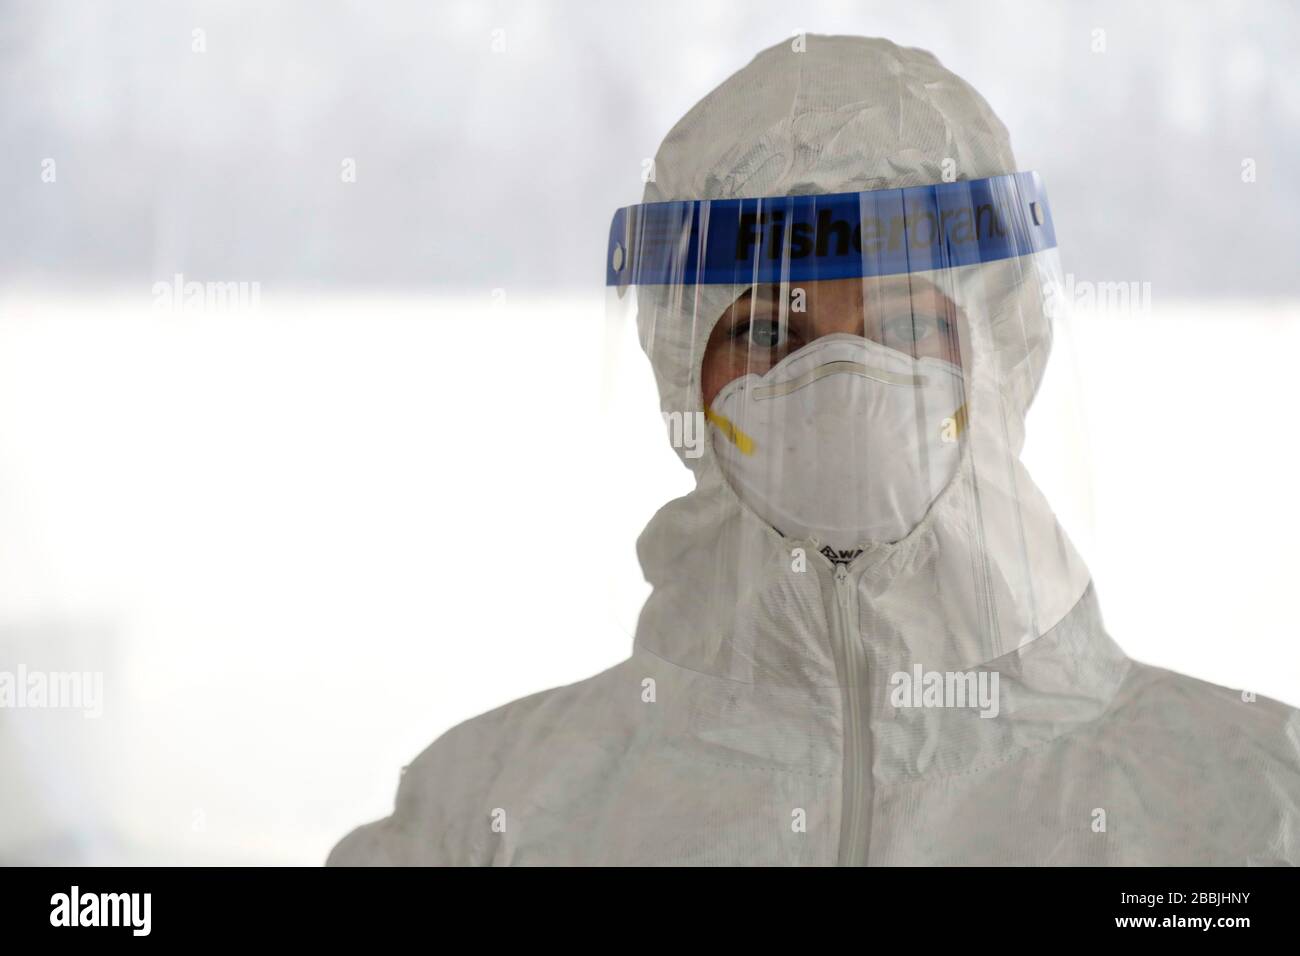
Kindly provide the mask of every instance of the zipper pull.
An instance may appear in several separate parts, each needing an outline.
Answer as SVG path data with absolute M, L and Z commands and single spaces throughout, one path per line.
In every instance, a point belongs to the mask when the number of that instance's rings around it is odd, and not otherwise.
M 848 578 L 848 564 L 838 563 L 835 566 L 835 579 L 837 586 L 844 586 Z

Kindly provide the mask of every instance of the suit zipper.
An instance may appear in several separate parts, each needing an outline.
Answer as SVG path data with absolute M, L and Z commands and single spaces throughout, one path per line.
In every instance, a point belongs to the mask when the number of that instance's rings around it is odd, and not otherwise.
M 836 564 L 834 575 L 836 598 L 836 654 L 843 699 L 843 740 L 841 826 L 838 863 L 843 866 L 866 865 L 869 851 L 871 806 L 871 741 L 869 727 L 869 701 L 867 685 L 867 662 L 858 625 L 857 576 L 850 576 L 848 564 Z

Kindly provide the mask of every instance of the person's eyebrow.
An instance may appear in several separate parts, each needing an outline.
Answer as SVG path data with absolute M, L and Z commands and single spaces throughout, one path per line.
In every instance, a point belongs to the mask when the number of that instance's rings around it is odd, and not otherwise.
M 755 307 L 768 307 L 776 305 L 780 298 L 780 285 L 769 283 L 748 286 L 728 307 L 728 314 L 735 316 L 743 315 L 746 306 Z
M 908 276 L 905 281 L 892 281 L 881 284 L 864 293 L 866 305 L 914 303 L 932 298 L 936 303 L 953 314 L 958 311 L 955 303 L 938 286 L 928 279 L 917 276 Z

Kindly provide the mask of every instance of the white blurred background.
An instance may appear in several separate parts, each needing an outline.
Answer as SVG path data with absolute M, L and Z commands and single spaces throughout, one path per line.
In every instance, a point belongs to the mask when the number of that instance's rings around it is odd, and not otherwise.
M 43 709 L 0 709 L 0 862 L 317 863 L 350 827 L 388 813 L 401 766 L 452 724 L 525 694 L 582 678 L 625 658 L 644 591 L 632 546 L 655 508 L 690 485 L 663 437 L 649 373 L 626 330 L 606 322 L 601 284 L 609 214 L 640 197 L 642 164 L 681 113 L 759 50 L 801 30 L 879 35 L 927 48 L 981 90 L 1011 130 L 1021 168 L 1041 171 L 1051 196 L 1064 267 L 1080 290 L 1134 283 L 1151 307 L 1096 309 L 1084 296 L 1052 375 L 1078 378 L 1087 473 L 1047 475 L 1079 509 L 1066 520 L 1094 572 L 1110 632 L 1136 658 L 1300 705 L 1300 632 L 1291 600 L 1300 532 L 1292 380 L 1299 350 L 1300 70 L 1290 48 L 1300 14 L 1287 4 L 778 3 L 92 3 L 0 3 L 0 666 L 103 671 L 103 717 Z M 159 291 L 181 281 L 256 284 L 257 307 L 159 308 Z

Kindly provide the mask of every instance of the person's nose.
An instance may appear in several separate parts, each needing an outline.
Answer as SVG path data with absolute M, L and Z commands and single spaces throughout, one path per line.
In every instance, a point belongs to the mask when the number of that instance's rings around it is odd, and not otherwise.
M 818 303 L 819 307 L 814 312 L 813 330 L 814 338 L 836 333 L 847 333 L 864 337 L 864 316 L 860 296 L 856 302 L 853 297 L 845 296 L 832 303 Z

